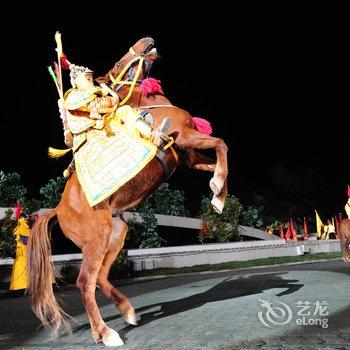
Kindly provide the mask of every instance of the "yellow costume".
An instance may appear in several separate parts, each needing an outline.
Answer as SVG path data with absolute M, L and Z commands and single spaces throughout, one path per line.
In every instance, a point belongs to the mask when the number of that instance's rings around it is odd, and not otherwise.
M 119 99 L 117 94 L 106 85 L 94 86 L 92 71 L 87 68 L 71 64 L 69 67 L 72 87 L 64 95 L 63 101 L 59 99 L 59 107 L 66 121 L 65 136 L 65 141 L 69 149 L 63 150 L 49 149 L 49 154 L 53 157 L 62 156 L 71 148 L 74 154 L 74 160 L 64 172 L 64 176 L 68 177 L 75 166 L 76 173 L 90 206 L 97 204 L 112 194 L 137 174 L 156 156 L 157 146 L 165 146 L 165 142 L 172 141 L 163 133 L 169 129 L 170 119 L 166 117 L 158 128 L 154 129 L 150 124 L 146 123 L 138 112 L 126 104 L 118 108 Z
M 15 238 L 16 242 L 16 256 L 13 263 L 12 276 L 11 274 L 10 290 L 27 289 L 28 280 L 27 259 L 27 248 L 26 244 L 30 233 L 30 229 L 24 217 L 18 219 L 18 223 L 14 231 Z

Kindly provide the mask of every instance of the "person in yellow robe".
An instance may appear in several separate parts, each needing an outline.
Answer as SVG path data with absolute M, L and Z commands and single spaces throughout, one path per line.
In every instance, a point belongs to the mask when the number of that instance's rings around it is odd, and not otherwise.
M 27 243 L 30 233 L 30 229 L 26 218 L 22 216 L 18 220 L 17 225 L 13 233 L 15 237 L 16 245 L 16 256 L 13 263 L 13 267 L 12 272 L 10 285 L 9 290 L 19 290 L 27 288 L 28 281 L 27 258 Z

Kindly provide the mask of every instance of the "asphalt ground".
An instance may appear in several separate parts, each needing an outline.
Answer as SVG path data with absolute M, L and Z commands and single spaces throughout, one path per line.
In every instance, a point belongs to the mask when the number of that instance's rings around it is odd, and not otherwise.
M 137 312 L 139 323 L 137 327 L 125 325 L 112 303 L 97 290 L 96 296 L 102 315 L 108 326 L 118 331 L 125 344 L 119 349 L 192 349 L 238 349 L 315 349 L 319 350 L 328 349 L 350 350 L 350 265 L 339 260 L 335 260 L 301 264 L 205 273 L 197 273 L 121 281 L 116 282 L 121 291 L 129 297 Z M 105 349 L 101 343 L 95 344 L 92 339 L 89 325 L 79 292 L 72 286 L 67 286 L 54 293 L 62 302 L 64 310 L 74 317 L 72 333 L 68 335 L 63 333 L 54 341 L 49 340 L 47 332 L 39 327 L 39 322 L 31 311 L 28 296 L 15 297 L 3 292 L 0 301 L 0 349 Z

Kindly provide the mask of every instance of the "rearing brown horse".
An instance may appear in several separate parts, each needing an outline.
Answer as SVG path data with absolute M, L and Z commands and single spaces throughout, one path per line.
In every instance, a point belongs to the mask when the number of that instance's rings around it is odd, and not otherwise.
M 137 204 L 160 186 L 164 180 L 164 168 L 157 159 L 153 159 L 142 171 L 107 199 L 97 205 L 90 207 L 75 173 L 68 179 L 61 200 L 57 206 L 39 219 L 32 228 L 28 246 L 29 283 L 28 289 L 32 299 L 32 309 L 45 326 L 51 327 L 56 335 L 60 326 L 70 327 L 66 315 L 57 303 L 52 288 L 51 277 L 53 269 L 50 259 L 51 254 L 50 231 L 52 220 L 57 219 L 65 236 L 73 241 L 82 251 L 83 257 L 79 275 L 76 283 L 81 293 L 83 302 L 90 322 L 93 339 L 97 342 L 101 341 L 108 346 L 117 346 L 123 344 L 117 332 L 107 326 L 101 317 L 95 297 L 95 290 L 98 285 L 101 291 L 112 300 L 127 323 L 136 324 L 135 311 L 128 298 L 109 282 L 108 277 L 110 267 L 117 257 L 123 246 L 127 231 L 127 225 L 122 216 L 125 210 Z M 171 118 L 171 132 L 176 140 L 176 146 L 183 150 L 215 148 L 217 155 L 217 162 L 215 167 L 203 161 L 203 170 L 215 171 L 210 185 L 214 192 L 213 206 L 217 206 L 217 210 L 221 212 L 227 193 L 226 183 L 227 171 L 226 145 L 221 139 L 210 137 L 195 130 L 191 117 L 187 112 L 176 108 L 165 107 L 151 111 L 157 125 L 165 115 Z M 178 162 L 173 149 L 169 148 L 164 152 L 162 163 L 166 165 L 166 172 L 170 174 L 176 169 Z M 144 38 L 132 47 L 133 54 L 143 57 L 148 53 L 154 41 L 150 38 Z M 197 156 L 191 164 L 198 163 L 201 170 L 200 159 L 205 159 Z
M 187 164 L 194 169 L 205 171 L 213 172 L 214 174 L 209 184 L 214 194 L 212 201 L 212 205 L 217 212 L 221 213 L 224 205 L 225 199 L 227 195 L 227 186 L 226 179 L 228 171 L 227 162 L 227 147 L 222 139 L 209 136 L 198 131 L 194 121 L 190 114 L 186 111 L 173 105 L 162 93 L 144 94 L 140 85 L 145 77 L 147 77 L 151 66 L 157 60 L 158 56 L 156 51 L 153 47 L 155 42 L 152 38 L 146 37 L 135 43 L 129 50 L 114 66 L 105 76 L 97 78 L 97 81 L 101 83 L 113 83 L 121 101 L 126 99 L 126 103 L 137 109 L 150 112 L 154 119 L 154 125 L 158 127 L 165 115 L 171 117 L 171 124 L 169 134 L 174 133 L 176 136 L 176 145 L 181 149 L 186 151 L 185 160 Z M 214 149 L 216 153 L 216 161 L 215 161 L 197 151 L 203 149 Z

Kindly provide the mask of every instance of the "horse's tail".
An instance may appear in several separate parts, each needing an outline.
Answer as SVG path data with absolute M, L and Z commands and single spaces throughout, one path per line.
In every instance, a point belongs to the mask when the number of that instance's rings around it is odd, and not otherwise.
M 195 125 L 196 130 L 197 130 L 202 133 L 207 135 L 211 135 L 212 133 L 212 127 L 210 122 L 205 119 L 197 117 L 192 117 L 192 119 Z
M 58 329 L 62 326 L 68 331 L 70 331 L 70 326 L 67 320 L 68 315 L 61 309 L 54 295 L 52 286 L 54 279 L 54 274 L 53 265 L 51 261 L 51 244 L 50 240 L 51 236 L 50 232 L 49 221 L 56 216 L 56 211 L 53 209 L 38 219 L 31 230 L 28 243 L 28 258 L 29 278 L 28 291 L 31 296 L 32 308 L 33 311 L 45 327 L 51 328 L 53 337 L 57 337 Z

